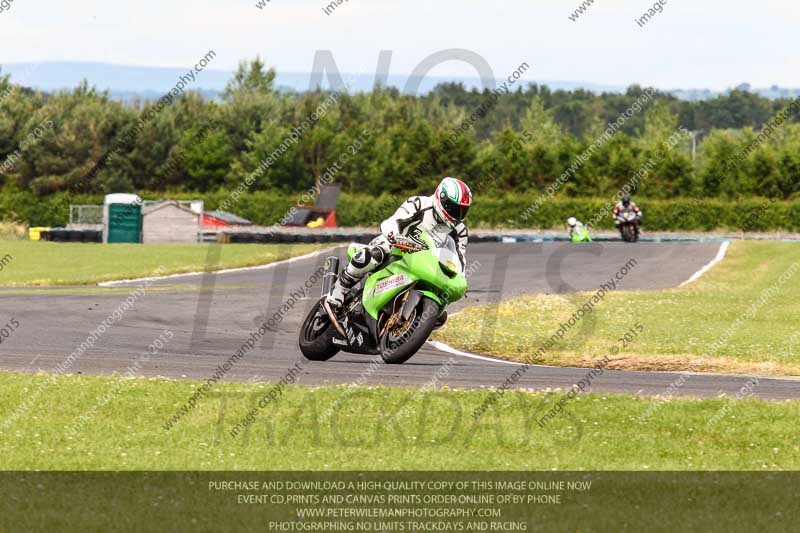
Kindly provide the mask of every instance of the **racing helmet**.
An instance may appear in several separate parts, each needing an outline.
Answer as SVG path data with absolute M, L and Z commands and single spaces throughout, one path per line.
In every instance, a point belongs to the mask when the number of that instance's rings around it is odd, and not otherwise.
M 434 211 L 439 219 L 453 227 L 462 222 L 466 217 L 472 202 L 472 195 L 470 189 L 463 181 L 450 177 L 445 177 L 438 186 L 434 194 Z

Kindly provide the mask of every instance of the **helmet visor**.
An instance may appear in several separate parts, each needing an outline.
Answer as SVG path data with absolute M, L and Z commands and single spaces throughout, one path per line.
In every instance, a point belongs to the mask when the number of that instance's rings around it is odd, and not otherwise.
M 453 219 L 458 222 L 463 221 L 466 217 L 470 207 L 469 205 L 461 205 L 451 200 L 445 195 L 442 196 L 446 196 L 442 200 L 442 206 L 447 214 Z

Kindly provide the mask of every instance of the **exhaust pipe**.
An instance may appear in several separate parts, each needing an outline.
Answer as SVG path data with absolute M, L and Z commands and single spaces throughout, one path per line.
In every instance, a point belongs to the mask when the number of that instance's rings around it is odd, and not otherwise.
M 344 330 L 330 306 L 325 297 L 330 293 L 338 276 L 339 264 L 339 259 L 333 255 L 325 259 L 323 267 L 324 272 L 322 282 L 322 305 L 336 331 L 344 338 L 348 338 Z
M 324 297 L 328 295 L 331 291 L 338 276 L 339 264 L 339 259 L 335 256 L 329 256 L 324 263 L 324 272 L 322 282 L 321 296 Z

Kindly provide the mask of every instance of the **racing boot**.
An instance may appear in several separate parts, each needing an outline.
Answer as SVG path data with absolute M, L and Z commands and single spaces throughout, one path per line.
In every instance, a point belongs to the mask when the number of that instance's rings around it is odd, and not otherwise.
M 333 326 L 341 336 L 346 338 L 346 334 L 337 316 L 347 296 L 352 288 L 359 280 L 349 274 L 345 268 L 338 277 L 331 291 L 322 302 L 322 306 L 329 318 Z
M 334 286 L 323 302 L 323 306 L 336 330 L 344 337 L 344 331 L 336 316 L 352 288 L 368 273 L 374 271 L 384 258 L 384 253 L 380 247 L 375 246 L 371 248 L 364 247 L 357 251 L 338 277 Z
M 346 268 L 338 277 L 331 291 L 326 297 L 326 301 L 332 309 L 337 310 L 342 306 L 351 289 L 359 280 L 348 273 L 348 268 Z

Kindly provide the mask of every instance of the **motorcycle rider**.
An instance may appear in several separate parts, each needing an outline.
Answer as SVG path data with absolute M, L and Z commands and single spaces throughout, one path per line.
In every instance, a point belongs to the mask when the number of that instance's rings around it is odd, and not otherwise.
M 641 210 L 631 199 L 629 193 L 624 193 L 620 202 L 618 202 L 614 208 L 613 213 L 615 224 L 617 228 L 622 224 L 623 220 L 619 217 L 619 213 L 624 210 L 631 210 L 636 216 L 634 223 L 637 237 L 639 234 L 639 228 L 641 223 L 641 219 L 643 214 Z
M 381 223 L 381 233 L 366 246 L 357 251 L 341 273 L 324 303 L 328 313 L 342 305 L 349 292 L 364 276 L 380 267 L 389 256 L 392 244 L 400 243 L 423 244 L 418 238 L 420 232 L 428 232 L 435 241 L 442 241 L 449 235 L 454 239 L 463 271 L 466 265 L 465 257 L 468 237 L 468 231 L 464 221 L 472 202 L 472 195 L 470 189 L 463 181 L 450 177 L 445 177 L 440 183 L 432 196 L 414 196 L 405 201 L 394 214 Z
M 569 229 L 569 235 L 571 242 L 577 243 L 582 242 L 592 242 L 587 228 L 578 220 L 574 217 L 569 217 L 567 221 Z

